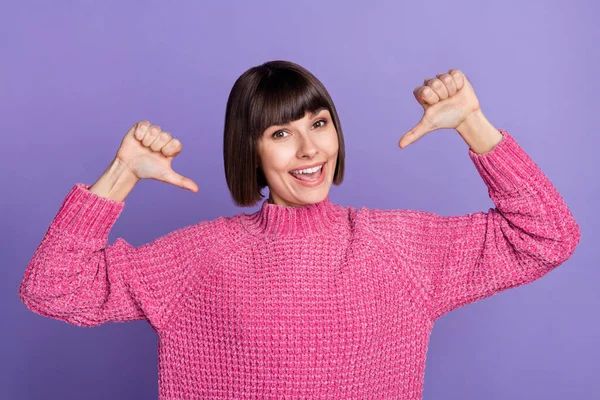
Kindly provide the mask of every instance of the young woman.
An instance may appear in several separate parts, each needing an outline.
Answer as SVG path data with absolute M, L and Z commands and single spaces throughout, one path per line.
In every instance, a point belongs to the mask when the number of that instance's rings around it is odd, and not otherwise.
M 138 122 L 127 132 L 111 165 L 93 185 L 76 183 L 67 195 L 26 270 L 19 292 L 23 302 L 34 312 L 80 326 L 146 319 L 159 335 L 159 399 L 242 398 L 421 399 L 428 339 L 435 320 L 453 309 L 540 278 L 568 259 L 581 239 L 579 227 L 557 190 L 507 131 L 494 128 L 483 115 L 472 87 L 463 72 L 455 69 L 426 81 L 413 92 L 425 111 L 423 119 L 398 142 L 402 148 L 435 129 L 454 128 L 467 143 L 470 156 L 497 208 L 461 216 L 441 216 L 425 211 L 354 208 L 330 203 L 328 193 L 332 184 L 340 185 L 344 174 L 344 143 L 339 116 L 326 88 L 309 71 L 291 62 L 273 61 L 248 69 L 234 84 L 227 103 L 224 138 L 224 172 L 234 203 L 251 207 L 263 198 L 261 190 L 268 186 L 269 194 L 256 213 L 222 217 L 181 228 L 136 249 L 121 238 L 107 245 L 109 231 L 124 208 L 124 199 L 140 179 L 156 179 L 198 192 L 195 182 L 172 171 L 171 162 L 182 149 L 181 142 L 148 121 Z

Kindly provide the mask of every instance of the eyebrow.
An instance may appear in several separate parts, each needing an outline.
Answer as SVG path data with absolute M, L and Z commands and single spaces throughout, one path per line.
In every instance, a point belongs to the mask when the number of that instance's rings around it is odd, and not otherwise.
M 313 116 L 317 115 L 319 113 L 323 110 L 327 109 L 327 107 L 321 107 L 319 108 L 310 114 Z
M 318 114 L 322 111 L 327 109 L 327 107 L 321 107 L 315 110 L 315 111 L 310 113 L 312 117 L 316 116 Z M 285 124 L 278 125 L 280 124 L 274 125 L 275 126 L 288 126 L 291 124 L 287 123 Z
M 328 108 L 324 106 L 317 109 L 313 112 L 310 113 L 312 117 L 313 117 L 320 113 L 321 111 L 329 109 Z M 275 125 L 273 126 L 279 127 L 288 126 L 290 125 L 288 122 L 287 124 Z

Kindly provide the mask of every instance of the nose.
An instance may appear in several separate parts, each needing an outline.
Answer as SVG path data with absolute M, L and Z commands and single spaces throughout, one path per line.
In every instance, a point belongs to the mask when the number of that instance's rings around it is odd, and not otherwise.
M 299 158 L 313 158 L 319 152 L 316 144 L 312 141 L 308 135 L 301 135 L 300 143 L 298 147 L 297 156 Z

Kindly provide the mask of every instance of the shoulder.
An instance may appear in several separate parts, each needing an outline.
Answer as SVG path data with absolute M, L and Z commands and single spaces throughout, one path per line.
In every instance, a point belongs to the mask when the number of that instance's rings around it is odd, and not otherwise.
M 357 212 L 360 219 L 364 220 L 365 225 L 374 233 L 387 234 L 393 234 L 401 230 L 425 229 L 432 224 L 438 221 L 441 217 L 436 213 L 427 211 L 410 209 L 385 209 L 361 207 Z
M 190 235 L 196 238 L 198 242 L 210 247 L 218 245 L 220 247 L 229 243 L 234 242 L 240 237 L 241 233 L 239 225 L 235 222 L 236 216 L 220 216 L 213 219 L 201 221 L 183 228 Z
M 230 242 L 235 232 L 231 227 L 230 218 L 224 216 L 220 216 L 211 220 L 205 220 L 187 225 L 167 233 L 139 247 L 137 251 L 154 251 L 154 249 L 159 248 L 172 251 L 174 253 L 179 253 L 205 251 L 210 249 L 221 248 L 225 244 Z

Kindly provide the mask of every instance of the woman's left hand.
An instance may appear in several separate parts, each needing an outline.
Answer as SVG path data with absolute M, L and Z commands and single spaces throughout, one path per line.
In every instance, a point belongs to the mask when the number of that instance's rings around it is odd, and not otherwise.
M 426 134 L 437 129 L 448 128 L 455 129 L 473 113 L 480 110 L 479 102 L 470 83 L 464 74 L 459 69 L 450 69 L 447 73 L 439 74 L 434 78 L 425 79 L 424 85 L 417 87 L 413 92 L 414 96 L 424 109 L 424 115 L 419 123 L 402 137 L 398 142 L 399 148 L 404 148 Z

